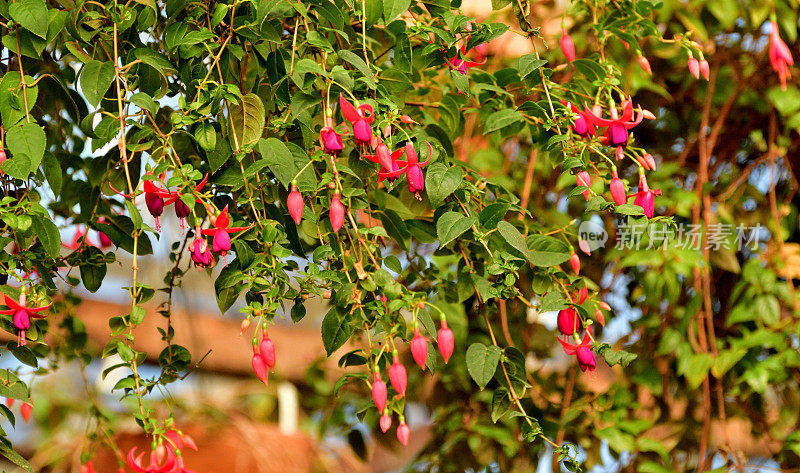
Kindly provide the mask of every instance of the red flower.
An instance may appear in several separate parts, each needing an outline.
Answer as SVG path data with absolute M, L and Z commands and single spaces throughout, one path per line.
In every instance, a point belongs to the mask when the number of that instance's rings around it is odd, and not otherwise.
M 576 58 L 576 55 L 574 43 L 571 37 L 567 33 L 565 28 L 562 28 L 562 35 L 559 41 L 560 48 L 565 56 L 569 62 L 573 62 Z
M 45 306 L 35 307 L 26 307 L 26 295 L 24 290 L 20 293 L 18 301 L 16 301 L 7 295 L 4 295 L 5 301 L 5 305 L 10 308 L 6 310 L 0 310 L 0 314 L 9 315 L 13 314 L 13 324 L 18 332 L 18 346 L 24 346 L 26 343 L 26 332 L 30 327 L 30 318 L 44 318 L 45 316 L 38 313 L 50 307 L 52 303 Z
M 655 195 L 661 195 L 661 190 L 657 189 L 654 190 L 649 188 L 646 178 L 643 173 L 640 176 L 638 189 L 637 193 L 630 195 L 635 197 L 634 204 L 642 207 L 644 214 L 649 218 L 653 217 L 654 211 Z
M 419 329 L 415 327 L 413 337 L 410 344 L 411 348 L 412 356 L 421 369 L 424 371 L 428 354 L 428 348 L 427 339 L 421 335 Z
M 687 65 L 690 72 L 695 79 L 699 79 L 700 75 L 700 65 L 698 60 L 692 56 L 690 56 L 687 62 Z
M 156 185 L 153 180 L 145 180 L 143 184 L 146 205 L 150 213 L 155 219 L 155 227 L 156 231 L 160 231 L 161 227 L 159 217 L 163 214 L 163 210 L 165 205 L 165 199 L 169 199 L 171 195 L 169 191 L 161 188 Z
M 780 79 L 782 90 L 787 90 L 786 84 L 787 78 L 790 78 L 789 66 L 794 64 L 793 58 L 788 47 L 780 37 L 777 24 L 773 22 L 771 28 L 769 50 L 769 57 L 772 68 L 778 73 Z
M 417 152 L 415 151 L 411 142 L 407 142 L 405 148 L 405 152 L 407 156 L 407 161 L 397 160 L 399 170 L 388 172 L 379 172 L 379 177 L 391 178 L 396 177 L 406 172 L 409 193 L 413 193 L 418 200 L 422 200 L 419 194 L 424 188 L 424 175 L 421 168 L 429 163 L 430 158 L 420 164 Z M 429 149 L 429 157 L 433 152 L 430 142 L 426 142 Z
M 250 229 L 253 225 L 245 227 L 229 227 L 230 223 L 230 219 L 227 205 L 212 221 L 214 228 L 201 230 L 202 235 L 213 236 L 212 246 L 212 250 L 224 257 L 231 248 L 231 243 L 229 234 Z
M 391 426 L 392 421 L 392 417 L 389 415 L 388 410 L 384 410 L 383 414 L 380 418 L 379 423 L 381 429 L 383 433 L 387 432 Z
M 339 192 L 334 192 L 333 196 L 330 203 L 329 216 L 330 222 L 334 232 L 337 233 L 342 226 L 344 222 L 345 209 L 341 201 Z
M 612 106 L 611 111 L 611 119 L 604 119 L 598 114 L 594 113 L 586 107 L 585 110 L 586 115 L 593 124 L 598 127 L 607 127 L 605 138 L 606 144 L 616 148 L 616 157 L 618 161 L 623 158 L 623 148 L 627 145 L 629 132 L 628 131 L 640 123 L 644 117 L 644 113 L 640 107 L 638 116 L 633 121 L 633 106 L 631 100 L 627 100 L 622 104 L 623 110 L 622 117 L 618 116 L 616 108 Z
M 369 145 L 372 138 L 372 131 L 370 126 L 374 119 L 374 111 L 372 106 L 368 104 L 361 104 L 356 108 L 340 94 L 339 99 L 340 107 L 344 116 L 353 126 L 353 132 L 356 144 L 361 145 Z
M 393 362 L 388 371 L 390 382 L 395 391 L 402 397 L 405 395 L 407 384 L 407 373 L 405 367 L 400 363 L 398 355 L 395 353 L 393 356 Z
M 610 187 L 611 194 L 614 201 L 618 206 L 627 202 L 626 192 L 624 183 L 618 176 L 616 168 L 612 168 L 612 179 L 609 187 Z
M 573 132 L 582 137 L 590 136 L 595 134 L 595 129 L 591 119 L 587 116 L 587 112 L 579 110 L 573 103 L 561 100 L 562 104 L 573 112 L 579 115 L 579 116 L 574 122 L 571 128 Z
M 383 412 L 386 406 L 387 400 L 387 388 L 385 382 L 380 378 L 380 374 L 376 371 L 374 380 L 371 388 L 373 400 L 379 412 Z
M 580 344 L 572 344 L 560 338 L 558 340 L 562 345 L 565 352 L 569 355 L 576 355 L 578 363 L 582 371 L 587 372 L 585 371 L 593 372 L 596 367 L 596 361 L 594 352 L 591 351 L 592 340 L 591 333 L 591 327 L 587 327 L 585 334 Z
M 300 225 L 303 216 L 304 204 L 302 196 L 297 189 L 296 185 L 292 184 L 291 191 L 287 198 L 287 205 L 290 215 L 297 225 Z
M 159 455 L 155 452 L 150 452 L 150 461 L 148 465 L 143 465 L 143 459 L 145 451 L 136 456 L 137 447 L 132 447 L 127 456 L 127 463 L 129 468 L 138 473 L 174 473 L 177 469 L 176 458 L 171 448 L 166 450 L 166 455 Z M 166 458 L 158 459 L 159 456 Z M 163 463 L 160 462 L 163 459 Z
M 204 269 L 213 265 L 214 259 L 206 239 L 202 236 L 202 232 L 199 227 L 196 228 L 194 241 L 189 246 L 189 250 L 191 254 L 191 258 L 198 268 L 200 270 Z
M 397 159 L 405 153 L 405 148 L 401 148 L 393 152 L 392 153 L 384 143 L 379 143 L 376 148 L 375 155 L 364 155 L 364 157 L 370 161 L 375 162 L 381 165 L 378 175 L 379 175 L 378 182 L 388 179 L 390 182 L 395 180 L 399 174 L 388 177 L 386 175 L 400 170 Z
M 475 47 L 477 53 L 474 61 L 472 61 L 465 59 L 469 52 L 466 48 L 471 35 L 467 35 L 466 39 L 463 40 L 459 50 L 459 54 L 448 60 L 450 67 L 462 74 L 466 74 L 469 69 L 470 68 L 481 65 L 486 63 L 485 51 L 481 48 Z M 470 30 L 472 29 L 471 23 L 468 23 L 467 29 Z
M 399 441 L 403 446 L 407 446 L 410 438 L 410 429 L 406 423 L 404 418 L 402 415 L 400 419 L 400 424 L 397 428 L 396 434 Z
M 180 199 L 183 193 L 179 191 L 175 191 L 168 200 L 164 202 L 165 206 L 174 203 L 175 213 L 179 219 L 181 228 L 184 228 L 185 218 L 189 216 L 192 210 Z M 208 174 L 206 174 L 202 181 L 196 186 L 194 192 L 200 192 L 207 182 Z M 200 199 L 196 199 L 197 202 L 200 202 Z
M 454 335 L 452 331 L 448 326 L 446 320 L 442 318 L 441 327 L 437 334 L 437 343 L 441 354 L 446 364 L 452 355 L 454 350 Z
M 326 126 L 321 129 L 320 134 L 320 141 L 325 152 L 333 156 L 337 156 L 343 149 L 343 143 L 341 135 L 333 127 L 333 122 L 332 118 L 328 117 L 326 119 Z

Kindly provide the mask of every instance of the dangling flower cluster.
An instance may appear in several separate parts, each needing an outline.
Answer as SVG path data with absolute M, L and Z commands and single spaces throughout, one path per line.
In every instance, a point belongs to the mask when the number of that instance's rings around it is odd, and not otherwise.
M 268 386 L 269 371 L 273 371 L 276 363 L 276 352 L 274 343 L 267 334 L 267 323 L 265 320 L 262 325 L 262 341 L 259 343 L 256 337 L 253 337 L 252 343 L 253 347 L 252 366 L 255 374 L 264 384 Z
M 5 310 L 0 310 L 0 314 L 7 315 L 12 315 L 12 323 L 17 331 L 17 340 L 18 346 L 23 346 L 27 344 L 26 333 L 30 328 L 31 324 L 31 318 L 43 318 L 46 316 L 39 313 L 49 308 L 53 303 L 37 307 L 27 307 L 26 290 L 23 286 L 21 290 L 17 301 L 5 294 L 4 299 L 5 305 L 10 308 Z
M 420 192 L 424 190 L 424 175 L 421 168 L 428 164 L 433 151 L 431 144 L 426 141 L 429 151 L 429 158 L 423 162 L 419 162 L 418 154 L 411 143 L 407 142 L 404 150 L 407 160 L 398 160 L 392 159 L 391 163 L 381 163 L 382 169 L 398 169 L 388 172 L 378 172 L 379 178 L 393 179 L 405 173 L 409 192 L 415 195 L 418 200 L 421 200 Z M 401 150 L 399 150 L 388 156 L 391 158 Z M 398 156 L 403 154 L 401 151 Z M 386 151 L 388 155 L 388 147 Z M 388 164 L 391 168 L 385 165 Z
M 621 160 L 624 155 L 624 149 L 627 145 L 629 140 L 629 130 L 633 128 L 643 120 L 645 116 L 644 110 L 640 109 L 634 121 L 634 112 L 633 105 L 631 100 L 627 100 L 622 103 L 623 111 L 621 117 L 618 113 L 616 108 L 612 105 L 610 111 L 610 119 L 604 119 L 600 113 L 596 113 L 585 107 L 585 115 L 592 123 L 596 127 L 607 127 L 604 137 L 604 141 L 606 145 L 616 148 L 615 153 L 617 160 Z
M 689 70 L 691 74 L 694 78 L 699 80 L 701 75 L 707 81 L 709 81 L 710 76 L 709 63 L 703 56 L 701 52 L 699 60 L 694 57 L 690 51 L 687 65 Z
M 174 430 L 170 430 L 164 436 L 162 442 L 155 446 L 151 451 L 148 464 L 144 464 L 144 459 L 145 451 L 136 455 L 137 447 L 132 447 L 127 456 L 127 464 L 130 469 L 137 473 L 195 473 L 186 468 L 184 462 L 182 454 L 184 447 L 197 451 L 197 447 L 193 439 L 189 436 Z

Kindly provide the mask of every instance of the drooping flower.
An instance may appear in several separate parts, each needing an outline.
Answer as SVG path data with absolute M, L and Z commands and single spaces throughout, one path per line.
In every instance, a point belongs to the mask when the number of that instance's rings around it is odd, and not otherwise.
M 698 60 L 692 56 L 690 56 L 687 63 L 690 72 L 695 79 L 699 79 L 700 75 L 700 65 Z
M 324 151 L 333 156 L 338 156 L 343 149 L 343 143 L 341 135 L 333 128 L 333 121 L 331 117 L 326 117 L 326 126 L 323 127 L 320 132 L 320 141 Z
M 148 465 L 143 465 L 143 458 L 146 452 L 141 452 L 137 457 L 136 453 L 137 447 L 132 447 L 127 456 L 127 463 L 129 468 L 135 472 L 140 473 L 173 473 L 177 469 L 176 459 L 172 449 L 166 449 L 166 453 L 161 455 L 154 451 L 150 453 L 150 461 Z
M 229 227 L 230 223 L 230 217 L 228 211 L 227 205 L 216 217 L 212 219 L 213 228 L 205 229 L 200 232 L 204 235 L 213 237 L 212 244 L 212 250 L 224 257 L 231 248 L 230 233 L 233 233 L 250 229 L 253 225 L 245 227 Z
M 399 166 L 398 170 L 386 173 L 379 173 L 379 176 L 387 178 L 396 177 L 404 173 L 406 174 L 408 189 L 418 200 L 422 200 L 419 193 L 424 190 L 424 175 L 421 168 L 429 163 L 433 150 L 431 144 L 426 141 L 429 149 L 429 158 L 423 162 L 419 162 L 418 155 L 413 146 L 410 142 L 406 143 L 405 150 L 407 161 L 399 160 L 396 161 Z
M 200 271 L 213 265 L 214 259 L 206 239 L 202 236 L 202 232 L 198 227 L 195 233 L 196 236 L 192 243 L 189 245 L 189 249 L 192 261 L 194 262 Z
M 198 449 L 192 437 L 172 429 L 170 429 L 165 435 L 167 441 L 163 444 L 158 446 L 156 449 L 157 458 L 159 461 L 165 457 L 167 450 L 177 450 L 177 452 L 182 452 L 185 447 L 190 448 L 197 451 Z M 177 453 L 175 461 L 176 464 L 173 473 L 194 473 L 185 468 L 184 459 L 183 455 Z
M 274 372 L 274 368 L 276 363 L 276 354 L 275 345 L 266 332 L 264 332 L 262 339 L 259 345 L 259 351 L 266 365 Z
M 26 424 L 28 423 L 32 414 L 33 406 L 31 403 L 24 402 L 20 407 L 20 412 L 23 419 Z
M 575 46 L 573 40 L 567 33 L 565 28 L 562 28 L 562 35 L 559 41 L 559 44 L 562 52 L 566 58 L 569 62 L 573 62 L 576 58 Z
M 379 420 L 379 424 L 381 429 L 383 433 L 387 432 L 391 426 L 392 422 L 392 418 L 389 414 L 388 410 L 385 409 L 382 415 Z
M 340 94 L 339 99 L 339 103 L 342 113 L 347 120 L 350 121 L 353 127 L 353 135 L 357 145 L 369 145 L 372 138 L 372 131 L 370 126 L 374 119 L 374 110 L 372 106 L 368 104 L 362 104 L 356 107 L 349 102 Z
M 642 70 L 648 74 L 648 75 L 652 75 L 652 72 L 650 64 L 648 60 L 645 56 L 639 54 L 638 59 L 638 63 Z
M 255 337 L 254 336 L 253 345 L 253 355 L 251 361 L 252 367 L 258 379 L 262 381 L 268 387 L 269 368 L 266 363 L 264 359 L 258 350 L 258 347 L 256 343 Z
M 572 335 L 575 332 L 579 325 L 579 320 L 574 308 L 571 306 L 567 308 L 560 310 L 557 319 L 557 327 L 560 333 L 566 336 Z
M 302 196 L 297 189 L 296 185 L 292 184 L 291 192 L 289 194 L 287 198 L 287 205 L 290 215 L 297 225 L 299 225 L 301 221 L 303 216 L 304 204 Z
M 587 171 L 582 171 L 576 174 L 576 185 L 578 186 L 591 187 L 591 178 Z M 590 192 L 588 188 L 582 192 L 582 194 L 587 202 L 590 197 Z
M 463 39 L 456 55 L 448 60 L 451 69 L 458 71 L 462 74 L 466 74 L 470 68 L 481 65 L 486 63 L 485 51 L 474 48 L 471 50 L 476 50 L 477 54 L 474 60 L 467 60 L 466 58 L 470 52 L 466 49 L 469 42 L 471 35 L 467 35 L 465 39 Z M 471 30 L 472 26 L 470 22 L 467 25 L 467 30 Z
M 330 203 L 329 216 L 331 225 L 335 233 L 337 233 L 344 223 L 344 219 L 345 209 L 341 201 L 339 192 L 334 192 L 333 196 Z
M 428 353 L 428 348 L 427 339 L 421 335 L 419 329 L 415 327 L 414 331 L 414 335 L 410 343 L 412 356 L 421 369 L 424 371 Z
M 385 383 L 380 377 L 380 375 L 376 369 L 375 378 L 372 384 L 371 388 L 373 400 L 379 412 L 383 412 L 386 406 L 388 394 L 387 393 L 387 388 Z
M 378 163 L 381 167 L 378 172 L 378 183 L 387 178 L 390 182 L 395 180 L 401 173 L 386 178 L 386 174 L 401 170 L 400 169 L 397 159 L 405 153 L 405 148 L 401 148 L 393 152 L 392 153 L 384 143 L 380 142 L 376 147 L 374 155 L 364 155 L 364 157 L 370 161 Z
M 44 318 L 45 316 L 39 313 L 49 308 L 53 303 L 38 307 L 28 307 L 26 304 L 26 294 L 24 288 L 20 293 L 18 300 L 16 301 L 7 295 L 4 295 L 5 305 L 10 308 L 6 310 L 0 310 L 0 314 L 9 315 L 13 315 L 12 322 L 18 333 L 18 346 L 22 346 L 26 345 L 26 331 L 30 329 L 31 322 L 30 318 Z
M 172 192 L 170 197 L 165 203 L 165 205 L 174 204 L 175 215 L 179 218 L 181 228 L 183 229 L 185 224 L 185 218 L 191 214 L 191 208 L 180 198 L 185 194 L 179 191 Z M 207 182 L 208 174 L 206 174 L 203 179 L 195 188 L 195 192 L 200 192 Z M 196 201 L 201 202 L 198 198 Z
M 634 203 L 642 208 L 645 215 L 650 219 L 654 213 L 655 195 L 661 195 L 661 190 L 657 189 L 654 190 L 649 188 L 645 175 L 640 173 L 638 191 L 631 196 L 635 196 Z
M 699 62 L 699 67 L 700 73 L 705 80 L 708 81 L 710 80 L 710 71 L 709 64 L 707 60 L 703 58 L 701 58 Z
M 388 371 L 391 385 L 394 389 L 401 397 L 405 395 L 407 384 L 407 373 L 404 365 L 400 363 L 398 355 L 395 353 L 393 356 L 393 362 Z
M 586 107 L 585 111 L 594 125 L 598 127 L 608 127 L 604 137 L 607 145 L 616 148 L 616 159 L 621 160 L 624 155 L 624 147 L 628 144 L 629 136 L 628 130 L 632 129 L 642 121 L 644 117 L 644 112 L 640 109 L 638 114 L 635 120 L 633 120 L 633 106 L 631 100 L 626 100 L 622 105 L 623 111 L 622 116 L 618 115 L 616 108 L 612 106 L 610 111 L 611 119 L 603 119 L 599 114 L 594 113 Z
M 625 185 L 623 181 L 619 178 L 617 173 L 616 166 L 612 170 L 612 179 L 609 185 L 612 197 L 614 201 L 617 205 L 621 205 L 627 202 L 627 198 L 626 194 Z
M 101 231 L 98 231 L 98 236 L 101 248 L 102 249 L 110 248 L 113 244 L 112 240 L 107 236 L 107 234 Z M 104 223 L 106 219 L 102 216 L 98 218 L 98 223 Z
M 588 326 L 582 340 L 579 344 L 572 344 L 561 338 L 557 339 L 561 343 L 566 354 L 571 355 L 576 355 L 577 360 L 580 367 L 583 372 L 589 371 L 590 373 L 594 371 L 596 367 L 596 361 L 594 352 L 591 349 L 592 342 L 591 331 L 591 326 Z
M 573 132 L 584 138 L 595 134 L 595 130 L 593 123 L 586 115 L 586 111 L 581 111 L 578 107 L 571 103 L 563 100 L 560 102 L 566 107 L 579 116 L 574 122 L 571 128 Z
M 405 419 L 402 415 L 400 418 L 400 423 L 397 428 L 396 434 L 399 441 L 403 446 L 407 446 L 410 438 L 410 429 L 406 423 Z
M 441 354 L 446 364 L 452 355 L 454 350 L 454 335 L 451 329 L 448 327 L 446 319 L 443 318 L 441 322 L 441 326 L 437 334 L 437 343 Z
M 787 90 L 787 79 L 790 78 L 789 66 L 794 65 L 794 61 L 790 50 L 780 36 L 777 24 L 774 21 L 771 26 L 769 50 L 769 57 L 772 68 L 778 73 L 782 90 Z
M 160 231 L 161 227 L 159 218 L 163 213 L 165 203 L 165 199 L 170 199 L 170 192 L 159 187 L 151 180 L 145 180 L 143 184 L 146 205 L 150 214 L 155 218 L 155 227 L 156 231 Z

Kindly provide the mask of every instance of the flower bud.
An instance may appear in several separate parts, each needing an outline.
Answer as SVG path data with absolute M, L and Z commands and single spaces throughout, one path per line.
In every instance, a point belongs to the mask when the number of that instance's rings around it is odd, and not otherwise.
M 569 307 L 560 311 L 557 318 L 557 326 L 560 333 L 566 336 L 572 335 L 578 327 L 579 322 L 574 307 Z
M 273 371 L 276 363 L 276 354 L 274 342 L 265 334 L 261 341 L 259 345 L 259 351 L 266 365 Z
M 375 379 L 372 384 L 372 394 L 373 400 L 379 412 L 383 412 L 386 406 L 387 400 L 387 388 L 385 383 L 376 372 Z
M 579 256 L 574 252 L 571 255 L 571 256 L 569 261 L 573 271 L 577 276 L 580 272 L 581 264 Z
M 297 189 L 296 185 L 292 185 L 291 191 L 287 198 L 287 205 L 290 215 L 297 225 L 299 225 L 301 221 L 303 216 L 304 204 L 302 196 Z
M 395 355 L 393 358 L 393 362 L 388 371 L 391 385 L 394 389 L 401 397 L 405 395 L 407 384 L 407 373 L 405 367 L 399 362 L 399 357 Z
M 428 348 L 427 339 L 421 335 L 418 328 L 415 328 L 413 337 L 410 343 L 411 347 L 412 357 L 424 372 L 428 354 Z
M 580 186 L 591 187 L 591 179 L 587 171 L 580 171 L 576 176 L 576 185 Z M 582 192 L 582 194 L 587 202 L 588 202 L 590 193 L 589 189 Z
M 388 431 L 391 426 L 392 420 L 391 416 L 389 415 L 387 410 L 384 410 L 384 414 L 380 417 L 379 424 L 382 432 L 385 433 Z
M 703 78 L 707 81 L 709 81 L 710 77 L 710 75 L 709 64 L 707 60 L 703 59 L 702 58 L 699 62 L 699 70 Z
M 452 331 L 448 326 L 446 320 L 442 320 L 440 329 L 437 334 L 437 343 L 441 354 L 446 364 L 452 355 L 454 350 L 454 335 Z
M 695 79 L 699 79 L 700 75 L 700 65 L 697 59 L 691 56 L 688 60 L 688 68 L 690 72 Z
M 401 418 L 400 424 L 397 428 L 396 434 L 399 441 L 403 446 L 407 446 L 410 438 L 410 429 L 406 423 L 404 419 Z
M 566 29 L 562 29 L 562 35 L 559 41 L 559 44 L 562 52 L 565 56 L 569 62 L 573 62 L 576 58 L 575 48 L 574 43 L 571 37 L 566 33 Z
M 648 60 L 645 56 L 641 55 L 638 58 L 638 62 L 642 70 L 645 71 L 648 75 L 652 75 L 652 72 L 650 64 Z
M 344 223 L 344 219 L 345 209 L 341 201 L 339 192 L 335 192 L 330 203 L 329 218 L 334 232 L 338 232 Z

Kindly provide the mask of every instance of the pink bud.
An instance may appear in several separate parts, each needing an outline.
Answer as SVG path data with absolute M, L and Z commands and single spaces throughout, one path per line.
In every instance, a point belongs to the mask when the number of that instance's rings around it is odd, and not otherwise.
M 22 416 L 25 423 L 29 423 L 28 422 L 31 416 L 33 407 L 31 404 L 27 403 L 23 403 L 20 408 L 20 411 Z
M 113 243 L 109 237 L 103 232 L 98 232 L 99 241 L 102 248 L 108 248 L 113 245 Z
M 259 379 L 268 387 L 268 377 L 269 375 L 268 368 L 262 356 L 258 353 L 254 346 L 254 353 L 251 361 L 254 372 Z
M 287 206 L 289 210 L 290 215 L 297 225 L 299 225 L 301 221 L 303 216 L 304 204 L 302 196 L 298 191 L 296 185 L 292 185 L 292 189 L 287 198 Z
M 700 75 L 700 67 L 699 63 L 697 59 L 693 57 L 690 57 L 688 61 L 688 68 L 690 72 L 695 78 L 695 79 L 699 79 Z
M 575 311 L 573 307 L 569 307 L 560 311 L 557 318 L 557 326 L 560 333 L 566 336 L 572 335 L 578 326 L 579 322 Z
M 562 35 L 559 42 L 561 50 L 569 62 L 575 61 L 576 57 L 575 48 L 574 43 L 571 37 L 567 34 L 565 29 L 562 29 Z
M 578 303 L 580 305 L 584 303 L 588 296 L 588 289 L 585 285 L 583 288 L 581 288 L 579 292 Z
M 595 316 L 599 323 L 603 326 L 605 325 L 605 321 L 604 316 L 602 312 L 599 308 L 595 308 Z
M 591 187 L 591 179 L 587 171 L 580 171 L 576 176 L 576 183 L 578 186 L 582 186 Z M 581 193 L 588 202 L 590 193 L 588 189 L 584 191 Z
M 394 355 L 393 362 L 388 371 L 391 385 L 401 397 L 405 395 L 407 384 L 407 373 L 405 367 L 400 362 L 398 357 Z
M 427 339 L 421 335 L 418 328 L 415 328 L 413 337 L 410 344 L 412 355 L 415 361 L 420 367 L 424 371 L 428 353 L 428 348 Z
M 615 174 L 611 181 L 610 185 L 610 189 L 612 197 L 614 201 L 617 205 L 621 205 L 627 202 L 626 192 L 624 182 L 617 176 Z
M 570 264 L 574 273 L 577 275 L 580 273 L 581 264 L 579 256 L 574 252 L 573 252 L 570 258 Z
M 652 75 L 652 72 L 650 64 L 648 60 L 645 56 L 641 55 L 638 58 L 638 62 L 642 70 L 644 70 L 648 75 Z
M 387 388 L 385 383 L 376 372 L 376 377 L 372 384 L 372 394 L 373 400 L 379 412 L 381 412 L 385 409 L 387 401 Z
M 647 164 L 646 168 L 655 171 L 657 167 L 656 163 L 653 157 L 650 153 L 646 153 L 642 158 L 645 162 Z
M 396 432 L 398 440 L 403 446 L 407 446 L 410 438 L 410 429 L 405 422 L 405 420 L 401 420 Z
M 381 429 L 383 433 L 387 432 L 391 426 L 392 420 L 391 416 L 388 413 L 388 411 L 384 411 L 383 415 L 380 417 L 379 424 Z
M 407 115 L 402 115 L 400 118 L 401 122 L 405 124 L 417 124 L 417 122 Z
M 344 219 L 345 209 L 343 205 L 340 200 L 340 196 L 339 192 L 335 192 L 331 201 L 329 214 L 330 222 L 334 231 L 334 232 L 338 232 L 344 223 Z
M 10 408 L 14 405 L 15 401 L 15 399 L 13 398 L 6 398 L 6 405 Z
M 709 64 L 706 59 L 701 59 L 699 62 L 699 69 L 701 74 L 706 81 L 709 81 L 710 75 Z
M 2 164 L 7 158 L 6 152 L 4 150 L 0 149 L 0 166 L 2 165 Z M 3 169 L 0 167 L 0 175 L 5 175 L 5 172 L 1 170 Z
M 440 329 L 437 334 L 437 343 L 441 354 L 446 364 L 452 355 L 454 350 L 454 335 L 452 331 L 448 326 L 446 320 L 442 320 Z
M 271 369 L 273 369 L 276 363 L 276 354 L 274 342 L 265 334 L 259 346 L 259 352 L 263 359 L 265 364 Z

